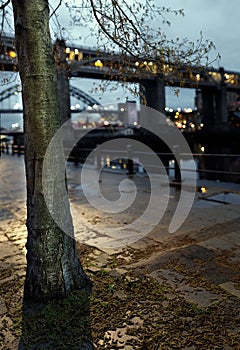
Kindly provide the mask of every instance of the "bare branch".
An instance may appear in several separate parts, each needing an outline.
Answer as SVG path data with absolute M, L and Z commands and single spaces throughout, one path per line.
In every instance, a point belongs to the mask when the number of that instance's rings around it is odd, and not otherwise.
M 113 42 L 122 49 L 132 56 L 133 56 L 133 52 L 125 45 L 124 45 L 113 36 L 106 30 L 106 28 L 101 22 L 98 16 L 99 10 L 98 12 L 94 4 L 93 0 L 90 0 L 90 1 L 92 8 L 94 16 L 94 17 L 102 30 L 112 41 Z
M 7 0 L 5 3 L 0 6 L 0 10 L 3 10 L 4 9 L 10 4 L 11 0 Z
M 50 16 L 49 18 L 50 18 L 55 15 L 57 11 L 61 5 L 62 4 L 62 0 L 60 0 L 59 3 L 53 12 Z

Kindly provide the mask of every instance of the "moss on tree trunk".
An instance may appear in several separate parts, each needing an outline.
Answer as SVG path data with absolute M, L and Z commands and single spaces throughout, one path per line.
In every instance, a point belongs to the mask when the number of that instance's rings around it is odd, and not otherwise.
M 71 228 L 72 235 L 66 235 L 62 230 L 58 228 L 48 211 L 43 195 L 42 174 L 44 156 L 50 141 L 60 125 L 56 70 L 49 28 L 49 12 L 48 1 L 40 0 L 31 1 L 27 0 L 13 0 L 16 44 L 18 59 L 18 64 L 22 85 L 24 116 L 25 148 L 25 159 L 27 186 L 27 227 L 28 231 L 27 248 L 27 267 L 24 298 L 35 300 L 44 300 L 63 296 L 72 289 L 84 287 L 88 284 L 88 280 L 82 269 L 81 265 L 78 259 L 75 242 L 73 238 L 73 226 L 67 197 L 62 197 L 60 190 L 57 198 L 59 214 L 64 216 Z M 57 185 L 59 189 L 64 188 L 66 184 L 64 175 Z M 63 153 L 59 149 L 54 160 L 57 164 L 61 159 Z

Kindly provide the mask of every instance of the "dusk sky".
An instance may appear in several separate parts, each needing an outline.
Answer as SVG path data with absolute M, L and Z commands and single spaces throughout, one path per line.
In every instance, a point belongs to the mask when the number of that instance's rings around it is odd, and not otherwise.
M 216 47 L 216 51 L 212 52 L 211 58 L 214 59 L 218 53 L 221 55 L 221 60 L 217 60 L 212 64 L 216 68 L 223 67 L 227 70 L 240 71 L 240 42 L 239 38 L 240 30 L 240 23 L 239 19 L 240 7 L 240 0 L 234 0 L 228 1 L 226 0 L 156 0 L 156 5 L 170 7 L 173 9 L 184 9 L 185 16 L 168 16 L 172 26 L 164 31 L 172 37 L 187 37 L 194 42 L 199 38 L 199 34 L 202 30 L 204 39 L 212 40 Z M 175 107 L 179 106 L 184 107 L 194 107 L 194 99 L 195 91 L 187 89 L 182 90 L 179 97 L 175 96 L 172 90 L 167 89 L 166 100 L 167 106 Z M 127 94 L 119 89 L 118 93 L 116 92 L 110 94 L 106 93 L 101 97 L 101 102 L 116 102 L 117 97 L 124 99 Z M 73 80 L 73 84 L 79 86 L 79 88 L 86 89 L 90 88 L 91 83 L 85 79 L 77 83 Z M 79 28 L 68 28 L 77 36 L 79 32 Z M 87 42 L 82 42 L 84 45 L 89 44 L 89 38 Z M 93 97 L 98 98 L 97 94 Z
M 171 38 L 180 37 L 187 37 L 192 41 L 196 41 L 199 37 L 200 30 L 202 31 L 204 38 L 213 41 L 217 50 L 212 52 L 212 58 L 216 57 L 218 52 L 221 56 L 221 60 L 213 63 L 214 68 L 224 67 L 227 70 L 236 71 L 240 71 L 240 41 L 239 37 L 240 31 L 240 23 L 239 19 L 240 7 L 240 0 L 234 0 L 228 1 L 226 0 L 156 0 L 156 5 L 170 7 L 173 9 L 184 9 L 185 16 L 168 16 L 171 23 L 171 27 L 164 30 Z M 124 102 L 126 97 L 133 98 L 128 92 L 124 91 L 120 88 L 116 91 L 110 93 L 106 92 L 103 94 L 90 92 L 94 82 L 84 79 L 78 79 L 71 79 L 71 84 L 78 87 L 91 95 L 104 104 L 109 103 Z M 194 102 L 195 90 L 183 89 L 178 97 L 175 96 L 173 91 L 167 88 L 166 99 L 166 105 L 174 108 L 179 107 L 194 107 Z M 66 35 L 67 42 L 78 38 L 83 32 L 82 28 L 70 26 L 68 13 L 63 6 L 58 11 L 60 23 L 65 26 L 71 38 Z M 93 46 L 94 42 L 89 39 L 85 40 L 74 40 L 75 43 L 86 46 Z M 54 0 L 49 2 L 58 4 L 59 0 Z

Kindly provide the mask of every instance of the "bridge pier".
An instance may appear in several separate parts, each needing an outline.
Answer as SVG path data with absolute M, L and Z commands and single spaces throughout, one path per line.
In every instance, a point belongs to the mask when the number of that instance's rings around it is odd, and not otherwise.
M 225 125 L 225 128 L 228 124 L 228 117 L 227 98 L 227 93 L 226 86 L 221 86 L 221 88 L 220 89 L 216 91 L 215 95 L 216 101 L 216 123 L 218 127 L 220 127 L 224 128 Z
M 220 68 L 219 72 L 221 75 L 221 79 L 218 87 L 213 88 L 207 87 L 202 87 L 202 92 L 203 114 L 203 123 L 205 128 L 207 129 L 211 128 L 225 130 L 228 128 L 228 110 L 227 105 L 228 107 L 227 94 L 227 89 L 226 85 L 224 81 L 224 72 L 223 68 Z
M 57 65 L 58 90 L 59 104 L 61 123 L 62 124 L 71 118 L 70 109 L 70 93 L 69 72 L 69 68 L 66 59 L 65 47 L 65 43 L 64 40 L 56 40 L 55 49 L 55 57 Z
M 202 88 L 202 112 L 203 116 L 202 121 L 204 125 L 204 128 L 208 129 L 209 128 L 214 127 L 215 123 L 215 106 L 214 89 L 207 87 L 206 88 Z
M 153 80 L 142 80 L 140 84 L 140 89 L 142 97 L 141 98 L 141 104 L 146 104 L 147 106 L 152 108 L 162 113 L 165 113 L 165 87 L 164 82 L 161 81 L 157 79 Z

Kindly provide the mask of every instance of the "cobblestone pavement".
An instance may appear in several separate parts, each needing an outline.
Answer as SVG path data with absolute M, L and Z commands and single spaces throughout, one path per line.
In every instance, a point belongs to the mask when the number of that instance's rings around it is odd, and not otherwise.
M 139 203 L 126 213 L 115 216 L 108 213 L 101 213 L 91 207 L 84 197 L 80 182 L 80 170 L 69 164 L 68 171 L 69 191 L 73 213 L 75 229 L 80 241 L 98 248 L 92 255 L 97 264 L 92 270 L 102 268 L 110 258 L 116 257 L 126 262 L 124 268 L 117 270 L 120 274 L 129 270 L 133 270 L 137 273 L 150 275 L 160 283 L 169 285 L 174 288 L 177 293 L 187 300 L 204 308 L 228 298 L 233 298 L 240 301 L 240 273 L 239 269 L 240 257 L 240 202 L 237 196 L 240 195 L 240 186 L 236 185 L 226 188 L 227 184 L 214 184 L 206 181 L 209 190 L 207 197 L 202 200 L 201 195 L 197 194 L 191 213 L 180 229 L 174 234 L 169 235 L 168 228 L 169 220 L 176 207 L 179 194 L 178 190 L 173 187 L 170 194 L 170 202 L 166 214 L 163 219 L 148 235 L 124 248 L 104 248 L 104 242 L 107 238 L 100 235 L 103 229 L 112 225 L 127 224 L 140 215 L 149 196 L 149 191 L 147 180 L 139 176 L 135 180 L 138 187 Z M 24 278 L 26 261 L 25 256 L 26 229 L 25 224 L 26 213 L 25 200 L 25 185 L 23 157 L 2 155 L 0 159 L 0 255 L 1 287 L 10 280 L 14 283 Z M 0 296 L 0 332 L 4 337 L 5 349 L 17 349 L 17 342 L 12 325 L 9 307 Z M 114 197 L 112 187 L 127 176 L 123 174 L 114 175 L 106 171 L 102 176 L 102 182 L 103 190 L 110 198 Z M 216 293 L 206 288 L 189 283 L 189 277 L 197 274 L 204 278 L 209 284 L 220 288 L 220 292 Z M 223 204 L 223 200 L 214 200 L 224 193 L 236 195 L 228 204 Z M 174 270 L 173 265 L 183 267 L 181 272 Z M 16 298 L 22 298 L 22 289 L 16 293 Z M 101 243 L 101 250 L 99 246 L 99 239 Z

